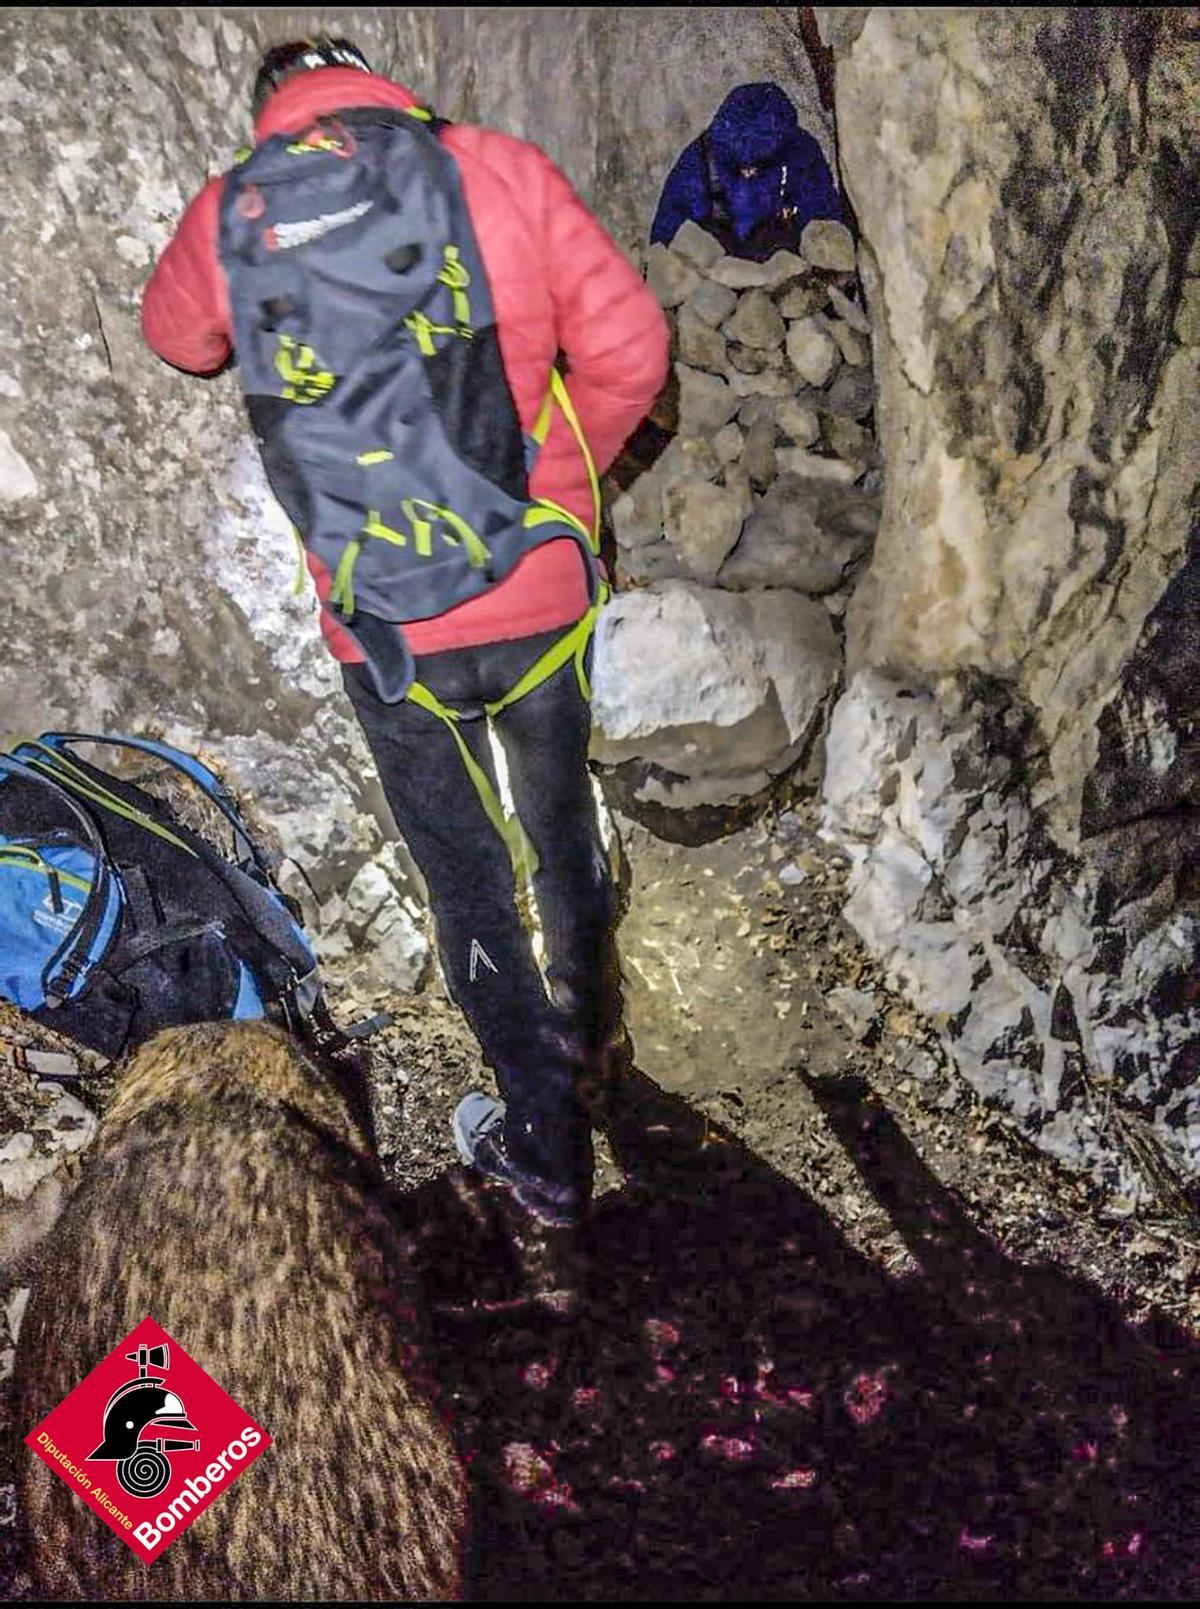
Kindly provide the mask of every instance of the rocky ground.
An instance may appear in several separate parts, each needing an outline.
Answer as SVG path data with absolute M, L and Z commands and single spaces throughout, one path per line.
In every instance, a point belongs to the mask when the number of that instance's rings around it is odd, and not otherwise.
M 629 891 L 622 946 L 637 1066 L 600 1152 L 593 1305 L 577 1329 L 463 1320 L 464 1306 L 503 1277 L 455 1166 L 446 1119 L 456 1097 L 485 1078 L 465 1026 L 436 990 L 388 1001 L 396 1022 L 375 1041 L 381 1149 L 392 1174 L 412 1192 L 414 1250 L 428 1280 L 444 1399 L 471 1467 L 474 1495 L 473 1594 L 486 1598 L 1173 1598 L 1193 1595 L 1197 1582 L 1195 1461 L 1200 1235 L 1183 1220 L 1146 1222 L 1065 1175 L 987 1112 L 944 1060 L 934 1028 L 892 997 L 838 917 L 846 869 L 819 839 L 805 801 L 763 823 L 697 849 L 665 843 L 623 820 Z M 0 1152 L 0 1185 L 46 1221 L 92 1123 L 86 1107 L 103 1102 L 103 1080 L 68 1098 L 8 1061 L 0 1085 L 7 1138 Z M 19 1283 L 0 1293 L 0 1372 L 9 1371 L 25 1297 Z M 20 1525 L 6 1484 L 0 1512 L 11 1553 Z M 382 1003 L 344 997 L 343 1011 Z M 9 1242 L 18 1212 L 6 1198 Z

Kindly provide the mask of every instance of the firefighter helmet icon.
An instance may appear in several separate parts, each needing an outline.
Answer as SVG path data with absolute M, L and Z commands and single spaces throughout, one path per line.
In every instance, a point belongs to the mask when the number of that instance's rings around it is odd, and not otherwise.
M 155 1439 L 140 1440 L 145 1428 L 195 1431 L 178 1396 L 166 1388 L 164 1378 L 150 1375 L 150 1367 L 166 1371 L 169 1366 L 169 1348 L 165 1345 L 141 1346 L 125 1357 L 138 1365 L 138 1377 L 123 1384 L 110 1398 L 103 1418 L 103 1440 L 90 1459 L 116 1461 L 116 1478 L 123 1489 L 133 1497 L 148 1498 L 159 1494 L 169 1482 L 171 1470 L 167 1452 L 199 1448 L 199 1440 Z

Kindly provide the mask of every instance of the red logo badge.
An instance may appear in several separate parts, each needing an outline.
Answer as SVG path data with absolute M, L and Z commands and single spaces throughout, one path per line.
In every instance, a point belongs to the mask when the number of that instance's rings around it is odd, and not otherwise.
M 147 1316 L 25 1439 L 27 1445 L 147 1563 L 154 1561 L 271 1443 L 271 1439 L 153 1319 Z

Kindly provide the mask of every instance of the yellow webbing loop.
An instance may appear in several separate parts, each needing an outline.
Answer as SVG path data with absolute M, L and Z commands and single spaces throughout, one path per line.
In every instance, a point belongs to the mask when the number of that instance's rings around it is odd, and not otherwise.
M 349 541 L 341 556 L 334 577 L 329 596 L 329 603 L 335 607 L 340 607 L 347 617 L 353 616 L 355 609 L 353 588 L 353 570 L 362 545 L 357 537 Z
M 461 713 L 444 705 L 424 684 L 413 682 L 406 696 L 419 706 L 443 721 L 452 735 L 488 819 L 507 846 L 515 878 L 532 877 L 538 866 L 537 853 L 516 816 L 507 816 L 500 801 L 487 776 L 471 752 L 459 728 Z
M 465 292 L 471 283 L 470 273 L 460 259 L 458 247 L 448 244 L 444 249 L 444 264 L 436 278 L 451 291 L 454 315 L 460 332 L 466 333 L 470 327 L 470 301 Z
M 599 481 L 595 463 L 564 381 L 557 368 L 552 368 L 549 388 L 531 433 L 533 439 L 540 448 L 544 444 L 548 433 L 554 403 L 557 403 L 575 437 L 586 467 L 593 501 L 593 518 L 591 530 L 587 534 L 593 552 L 599 551 L 601 501 Z M 562 514 L 567 512 L 547 499 L 543 498 L 538 500 Z M 577 525 L 582 523 L 568 515 Z
M 551 500 L 543 497 L 528 508 L 524 517 L 524 523 L 527 528 L 534 528 L 544 523 L 563 521 L 570 523 L 590 545 L 590 534 L 585 523 L 568 510 Z
M 577 678 L 584 701 L 590 701 L 591 692 L 584 665 L 587 646 L 604 600 L 603 594 L 583 617 L 536 660 L 510 691 L 501 698 L 484 706 L 490 718 L 514 704 L 550 678 L 571 659 L 575 660 Z
M 590 538 L 593 551 L 599 550 L 601 503 L 599 479 L 594 461 L 579 420 L 563 379 L 557 369 L 553 368 L 551 372 L 550 385 L 552 396 L 559 406 L 575 436 L 585 463 L 593 500 L 593 517 Z
M 460 730 L 461 713 L 445 705 L 424 684 L 413 682 L 405 696 L 444 723 L 451 734 L 489 822 L 506 843 L 516 879 L 533 876 L 538 866 L 537 852 L 516 815 L 508 816 L 491 782 L 471 752 Z M 552 367 L 549 388 L 531 434 L 540 447 L 546 440 L 555 401 L 559 406 L 578 443 L 586 467 L 593 500 L 592 528 L 550 499 L 540 498 L 524 514 L 527 529 L 558 519 L 571 524 L 587 541 L 592 551 L 598 553 L 601 506 L 599 480 L 594 461 L 562 376 Z M 595 601 L 583 617 L 546 650 L 503 697 L 484 705 L 488 719 L 517 703 L 573 659 L 581 696 L 590 702 L 591 689 L 585 666 L 587 647 L 600 612 L 608 598 L 609 588 L 600 580 Z M 423 509 L 444 521 L 466 546 L 472 565 L 488 557 L 487 549 L 470 527 L 449 509 L 417 499 L 408 499 L 403 506 L 419 547 L 430 541 L 416 510 Z M 405 321 L 428 356 L 432 333 L 447 333 L 420 314 Z M 371 511 L 364 534 L 404 541 L 403 535 L 383 526 L 378 512 Z M 350 569 L 343 554 L 331 599 L 343 592 L 350 603 Z M 380 461 L 375 454 L 364 454 L 359 461 Z
M 532 877 L 539 865 L 537 852 L 516 815 L 507 816 L 487 776 L 475 760 L 459 729 L 460 713 L 446 706 L 424 684 L 413 682 L 406 696 L 419 706 L 443 721 L 450 731 L 489 821 L 508 846 L 515 878 Z M 584 700 L 590 702 L 591 690 L 585 667 L 586 652 L 596 621 L 609 592 L 602 582 L 596 602 L 582 618 L 545 651 L 504 696 L 483 706 L 489 719 L 517 702 L 548 680 L 573 658 L 577 681 Z

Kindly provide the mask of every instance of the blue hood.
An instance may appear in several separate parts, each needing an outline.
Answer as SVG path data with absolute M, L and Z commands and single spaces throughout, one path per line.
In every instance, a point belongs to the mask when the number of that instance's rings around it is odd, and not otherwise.
M 747 244 L 761 226 L 782 225 L 784 242 L 794 246 L 806 224 L 813 218 L 841 218 L 841 206 L 836 185 L 817 139 L 798 125 L 797 111 L 786 93 L 774 82 L 739 86 L 726 97 L 705 135 L 689 144 L 674 165 L 664 185 L 651 230 L 651 241 L 669 243 L 687 218 L 715 231 L 727 251 L 736 243 L 752 255 L 756 249 Z M 743 176 L 742 168 L 757 168 L 753 175 Z M 762 249 L 775 249 L 769 240 Z M 719 206 L 729 218 L 718 216 Z
M 759 83 L 740 86 L 725 99 L 710 125 L 711 152 L 737 236 L 745 239 L 762 220 L 770 218 L 779 208 L 788 150 L 798 134 L 797 112 L 787 94 L 775 83 Z M 741 170 L 754 167 L 758 172 L 747 177 Z

